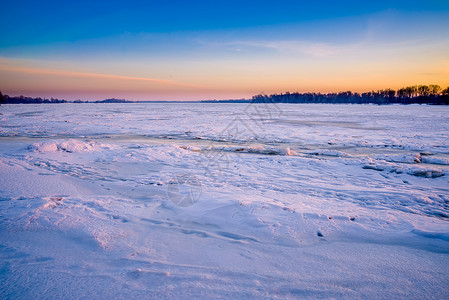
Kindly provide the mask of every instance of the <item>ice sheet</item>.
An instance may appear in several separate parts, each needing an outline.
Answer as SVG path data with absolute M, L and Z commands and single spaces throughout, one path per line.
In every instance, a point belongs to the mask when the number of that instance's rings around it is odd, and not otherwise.
M 129 104 L 1 105 L 0 110 L 0 297 L 22 298 L 139 297 L 163 298 L 172 297 L 209 298 L 214 297 L 283 298 L 349 297 L 444 298 L 449 291 L 449 176 L 449 107 L 425 106 L 222 104 L 181 103 L 163 104 Z

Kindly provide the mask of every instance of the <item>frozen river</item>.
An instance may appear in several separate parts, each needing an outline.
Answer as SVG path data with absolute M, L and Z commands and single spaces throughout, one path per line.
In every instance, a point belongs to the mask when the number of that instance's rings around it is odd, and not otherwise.
M 1 105 L 0 114 L 0 298 L 75 298 L 84 297 L 209 298 L 213 297 L 280 298 L 352 297 L 361 298 L 446 298 L 449 290 L 449 106 L 408 106 L 267 104 L 133 103 L 129 104 L 79 104 Z

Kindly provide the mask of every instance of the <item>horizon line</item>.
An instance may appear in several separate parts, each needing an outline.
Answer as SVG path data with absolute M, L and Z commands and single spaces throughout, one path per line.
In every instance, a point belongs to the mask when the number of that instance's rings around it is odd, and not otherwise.
M 295 92 L 286 91 L 278 93 L 277 92 L 269 93 L 261 92 L 254 94 L 249 98 L 241 97 L 243 98 L 226 98 L 218 99 L 214 98 L 189 100 L 175 100 L 171 99 L 163 100 L 164 99 L 156 100 L 132 100 L 121 98 L 114 98 L 116 97 L 93 100 L 82 100 L 81 98 L 73 100 L 68 100 L 64 98 L 60 98 L 35 96 L 26 96 L 22 94 L 16 95 L 2 94 L 3 97 L 7 96 L 10 97 L 21 97 L 37 99 L 40 98 L 44 100 L 56 99 L 57 100 L 63 100 L 69 102 L 81 101 L 85 103 L 96 103 L 107 100 L 121 100 L 125 101 L 129 103 L 136 102 L 197 102 L 230 101 L 251 101 L 252 98 L 259 95 L 266 96 L 280 95 L 291 94 L 310 94 L 327 95 L 345 93 L 349 92 L 355 95 L 356 94 L 361 95 L 365 93 L 378 93 L 384 91 L 393 91 L 396 93 L 402 89 L 413 88 L 417 88 L 421 86 L 438 86 L 440 89 L 440 91 L 434 95 L 438 95 L 445 91 L 449 89 L 449 85 L 445 88 L 437 84 L 417 84 L 413 85 L 408 85 L 401 88 L 395 89 L 389 88 L 373 90 L 361 92 L 352 92 L 350 89 L 331 92 L 315 92 L 309 91 L 305 92 L 293 91 Z M 417 91 L 415 89 L 415 94 Z M 2 92 L 0 89 L 0 93 Z

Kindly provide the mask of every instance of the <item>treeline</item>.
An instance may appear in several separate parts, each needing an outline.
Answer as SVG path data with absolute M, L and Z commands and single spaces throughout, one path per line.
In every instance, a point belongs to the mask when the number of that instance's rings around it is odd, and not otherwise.
M 380 90 L 363 93 L 354 93 L 350 91 L 324 94 L 318 93 L 293 93 L 287 92 L 283 94 L 273 94 L 271 95 L 259 94 L 252 97 L 252 102 L 257 103 L 273 102 L 278 103 L 336 103 L 359 104 L 376 104 L 380 105 L 385 104 L 424 104 L 449 105 L 449 87 L 443 90 L 439 85 L 417 85 L 402 88 L 396 91 L 391 89 Z
M 204 100 L 200 102 L 217 103 L 224 103 L 228 102 L 233 103 L 243 103 L 247 102 L 262 103 L 270 102 L 279 103 L 333 103 L 337 104 L 341 103 L 354 104 L 424 104 L 449 105 L 449 87 L 443 90 L 439 85 L 418 85 L 405 87 L 398 90 L 389 89 L 360 93 L 354 93 L 350 91 L 323 94 L 321 93 L 292 93 L 288 92 L 279 94 L 273 94 L 269 95 L 263 94 L 254 95 L 251 100 L 240 99 L 226 100 Z M 52 98 L 48 99 L 39 97 L 35 98 L 22 96 L 13 96 L 3 95 L 0 91 L 0 103 L 21 104 L 56 103 L 131 103 L 136 102 L 123 99 L 118 99 L 114 98 L 90 102 L 81 100 L 69 101 L 62 99 Z
M 38 97 L 38 98 L 27 97 L 23 96 L 11 97 L 7 95 L 3 95 L 0 91 L 0 101 L 1 103 L 20 104 L 25 104 L 46 103 L 65 103 L 69 102 L 63 99 L 51 98 L 50 99 L 42 98 Z
M 135 101 L 124 100 L 126 99 L 120 99 L 112 98 L 110 99 L 100 100 L 93 102 L 96 103 L 132 103 Z
M 30 104 L 53 103 L 93 103 L 88 101 L 77 100 L 73 101 L 68 101 L 64 99 L 50 98 L 50 99 L 38 97 L 34 98 L 33 97 L 17 96 L 13 96 L 3 95 L 0 91 L 0 103 L 11 104 Z M 133 101 L 122 99 L 110 98 L 112 99 L 98 100 L 92 102 L 94 103 L 132 103 Z

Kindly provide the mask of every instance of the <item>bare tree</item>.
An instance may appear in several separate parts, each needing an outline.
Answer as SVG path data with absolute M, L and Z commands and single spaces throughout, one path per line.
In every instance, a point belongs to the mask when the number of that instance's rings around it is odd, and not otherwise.
M 439 95 L 440 91 L 441 91 L 441 87 L 440 86 L 435 84 L 431 84 L 430 86 L 429 84 L 430 93 L 434 95 Z
M 447 89 L 442 90 L 442 93 L 441 91 L 442 95 L 449 95 L 449 87 L 445 88 Z
M 430 93 L 430 88 L 426 85 L 419 85 L 418 87 L 418 91 L 419 95 L 424 96 L 428 96 Z

